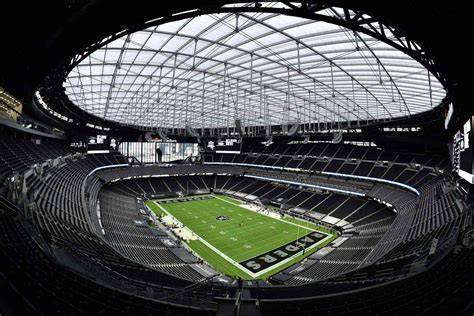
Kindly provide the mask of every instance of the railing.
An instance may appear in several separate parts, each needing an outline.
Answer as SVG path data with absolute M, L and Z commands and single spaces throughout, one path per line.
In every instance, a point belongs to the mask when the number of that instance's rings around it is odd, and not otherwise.
M 183 288 L 173 288 L 132 279 L 105 265 L 100 259 L 92 257 L 71 242 L 62 239 L 56 238 L 56 244 L 61 246 L 61 250 L 75 260 L 81 263 L 81 267 L 86 268 L 90 278 L 104 285 L 109 286 L 126 293 L 134 292 L 132 289 L 144 289 L 138 293 L 133 294 L 160 302 L 184 306 L 191 306 L 215 311 L 218 305 L 213 300 L 213 295 L 209 294 L 205 295 L 201 292 L 196 292 L 200 288 L 212 284 L 212 278 L 207 278 L 200 282 L 194 283 Z M 166 293 L 162 297 L 156 295 L 158 293 Z M 72 265 L 66 265 L 70 270 Z
M 376 182 L 385 183 L 400 187 L 404 189 L 409 190 L 413 192 L 418 195 L 420 195 L 418 190 L 408 185 L 399 182 L 382 179 L 370 177 L 345 174 L 330 172 L 321 171 L 321 174 L 326 175 L 338 176 L 338 177 L 355 179 L 362 180 L 366 180 Z M 286 171 L 301 172 L 299 171 L 306 172 L 311 172 L 311 170 L 302 169 L 298 168 L 290 168 L 274 166 L 259 165 L 253 164 L 239 163 L 217 162 L 205 162 L 202 164 L 209 165 L 225 165 L 238 166 L 258 168 L 269 169 L 273 170 Z

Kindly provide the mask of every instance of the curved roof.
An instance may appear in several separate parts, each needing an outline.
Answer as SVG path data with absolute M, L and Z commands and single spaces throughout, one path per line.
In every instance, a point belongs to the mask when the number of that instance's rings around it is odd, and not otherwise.
M 262 12 L 238 12 L 200 15 L 151 27 L 119 38 L 100 48 L 84 59 L 71 71 L 63 85 L 70 100 L 83 110 L 102 118 L 130 125 L 176 128 L 182 128 L 188 125 L 195 128 L 234 126 L 236 118 L 245 126 L 378 120 L 388 120 L 428 111 L 439 104 L 446 94 L 440 82 L 421 64 L 406 54 L 379 40 L 337 25 L 305 18 Z M 336 12 L 327 10 L 326 15 Z

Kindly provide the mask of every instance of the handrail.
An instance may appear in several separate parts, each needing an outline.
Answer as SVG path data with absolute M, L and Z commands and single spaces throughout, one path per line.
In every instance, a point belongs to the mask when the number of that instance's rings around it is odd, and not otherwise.
M 387 183 L 393 185 L 402 187 L 413 192 L 418 196 L 420 195 L 420 192 L 416 189 L 415 188 L 405 184 L 399 182 L 383 179 L 365 176 L 359 176 L 347 174 L 322 171 L 321 172 L 322 174 L 329 175 L 344 177 L 351 178 L 367 180 L 384 183 Z
M 343 190 L 345 189 L 339 189 L 321 185 L 310 184 L 302 182 L 297 182 L 288 180 L 265 177 L 258 176 L 246 174 L 243 176 L 246 177 L 263 180 L 279 182 L 287 184 L 291 184 L 306 187 L 321 189 L 345 194 L 350 195 L 361 196 L 361 197 L 365 196 L 365 194 L 353 191 Z
M 362 176 L 358 176 L 346 174 L 330 172 L 321 171 L 321 174 L 326 175 L 331 175 L 335 176 L 351 178 L 355 179 L 368 180 L 376 182 L 386 183 L 404 188 L 413 192 L 419 196 L 420 194 L 418 190 L 408 185 L 399 182 L 377 178 Z M 294 168 L 290 168 L 275 166 L 258 165 L 254 164 L 240 163 L 216 162 L 203 162 L 203 164 L 212 165 L 226 165 L 239 166 L 260 168 L 287 171 L 300 171 L 311 172 L 311 170 L 306 169 Z

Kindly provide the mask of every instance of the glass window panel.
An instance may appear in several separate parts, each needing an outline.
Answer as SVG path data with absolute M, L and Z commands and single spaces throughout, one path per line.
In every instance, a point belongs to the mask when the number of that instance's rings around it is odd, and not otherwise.
M 431 75 L 431 101 L 426 69 L 407 55 L 382 42 L 360 32 L 355 42 L 354 33 L 339 26 L 298 17 L 276 15 L 272 13 L 242 13 L 239 19 L 239 31 L 235 32 L 235 14 L 224 14 L 203 15 L 154 27 L 133 33 L 128 44 L 123 37 L 98 50 L 72 70 L 64 86 L 70 99 L 83 109 L 99 116 L 104 115 L 106 103 L 109 107 L 108 117 L 123 123 L 163 124 L 167 127 L 184 127 L 186 119 L 192 121 L 195 128 L 232 125 L 234 112 L 247 124 L 260 125 L 269 121 L 278 123 L 290 120 L 306 123 L 315 119 L 321 122 L 334 120 L 334 114 L 324 108 L 323 98 L 331 99 L 334 93 L 336 103 L 344 104 L 348 99 L 362 108 L 356 111 L 361 120 L 401 115 L 398 104 L 392 104 L 392 97 L 398 102 L 400 92 L 414 114 L 428 110 L 439 103 L 445 94 L 441 84 Z M 316 91 L 320 117 L 307 114 L 308 95 L 314 95 L 314 81 L 318 82 Z M 270 119 L 263 116 L 260 94 L 264 86 L 269 104 Z M 180 157 L 186 152 L 185 145 L 165 149 L 169 157 Z M 351 109 L 341 108 L 337 119 L 350 120 L 355 116 Z M 179 68 L 174 73 L 176 90 L 172 87 L 175 52 Z M 189 98 L 193 99 L 186 105 L 186 84 L 190 80 Z M 146 159 L 150 159 L 149 148 L 138 152 Z M 288 117 L 284 110 L 287 105 L 287 95 L 290 95 L 290 112 Z M 151 111 L 146 111 L 147 106 L 158 100 Z M 329 9 L 320 14 L 335 15 Z M 370 91 L 368 105 L 366 99 L 366 90 Z M 278 4 L 267 3 L 263 6 L 274 6 Z M 205 71 L 207 80 L 201 82 Z M 197 57 L 193 58 L 196 44 Z M 161 65 L 163 78 L 159 78 Z M 110 90 L 112 99 L 107 100 Z M 193 38 L 200 38 L 196 43 Z

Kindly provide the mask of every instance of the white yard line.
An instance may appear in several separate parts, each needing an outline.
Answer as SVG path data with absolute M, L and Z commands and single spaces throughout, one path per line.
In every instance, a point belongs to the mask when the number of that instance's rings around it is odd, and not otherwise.
M 261 215 L 273 218 L 280 221 L 299 227 L 309 230 L 314 231 L 321 232 L 311 227 L 307 227 L 291 222 L 284 220 L 280 218 L 273 217 L 260 213 L 258 213 L 254 211 L 249 208 L 244 208 L 247 210 L 249 210 Z M 240 204 L 234 203 L 221 198 L 217 196 L 213 196 L 216 198 L 220 200 L 237 206 L 242 207 Z
M 251 275 L 251 277 L 253 273 L 240 265 L 240 264 L 228 256 L 212 245 L 204 239 L 199 236 L 199 235 L 195 234 L 201 242 L 202 242 L 208 247 L 221 256 L 229 262 L 238 268 L 242 271 Z M 182 225 L 184 225 L 183 224 L 164 208 L 159 204 L 155 203 L 159 208 L 167 214 L 175 219 L 175 221 Z
M 276 218 L 276 219 L 292 225 L 304 228 L 313 231 L 327 235 L 325 238 L 305 249 L 300 251 L 297 253 L 261 271 L 254 273 L 246 268 L 236 261 L 225 254 L 195 233 L 196 237 L 207 246 L 237 268 L 242 271 L 254 278 L 256 278 L 272 270 L 276 269 L 290 261 L 295 258 L 302 255 L 303 251 L 306 252 L 311 250 L 332 237 L 332 235 L 307 227 L 302 226 L 294 223 L 289 222 Z M 154 202 L 158 207 L 167 214 L 175 219 L 175 221 L 182 225 L 184 225 L 158 203 Z M 241 207 L 240 205 L 226 200 L 221 198 L 217 196 L 213 196 L 216 198 L 234 205 Z
M 325 238 L 318 242 L 312 245 L 304 250 L 302 250 L 288 258 L 273 265 L 257 273 L 253 273 L 250 271 L 246 272 L 254 277 L 257 277 L 268 272 L 278 268 L 283 265 L 297 257 L 301 256 L 303 253 L 311 250 L 332 237 L 332 235 L 327 235 Z

